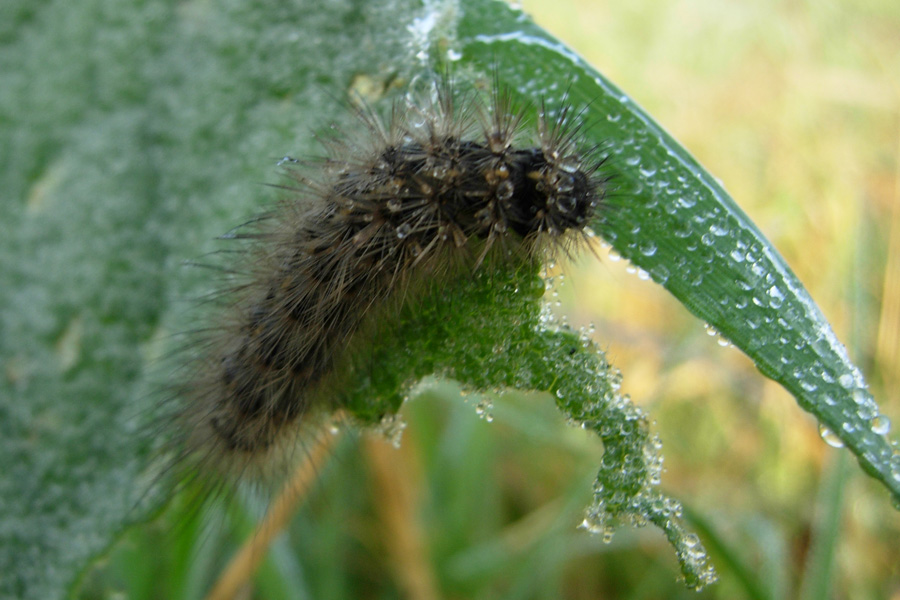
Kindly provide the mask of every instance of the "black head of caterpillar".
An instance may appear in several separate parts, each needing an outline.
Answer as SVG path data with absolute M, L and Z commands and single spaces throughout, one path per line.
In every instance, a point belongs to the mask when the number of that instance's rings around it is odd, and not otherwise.
M 547 246 L 568 253 L 573 242 L 586 238 L 586 227 L 602 206 L 608 180 L 600 171 L 603 161 L 596 149 L 580 147 L 578 115 L 564 105 L 554 119 L 542 106 L 535 126 L 529 128 L 523 112 L 514 108 L 510 93 L 495 85 L 487 104 L 474 94 L 457 95 L 446 80 L 428 102 L 396 102 L 388 120 L 368 110 L 359 111 L 361 135 L 341 134 L 327 141 L 326 158 L 290 165 L 285 195 L 275 209 L 234 236 L 246 240 L 234 270 L 237 283 L 223 294 L 226 302 L 204 333 L 178 392 L 179 406 L 174 420 L 180 431 L 178 458 L 194 471 L 207 471 L 215 477 L 257 472 L 284 462 L 310 413 L 338 410 L 328 380 L 349 344 L 375 309 L 406 293 L 415 277 L 434 277 L 449 260 L 475 271 L 490 252 L 528 258 Z

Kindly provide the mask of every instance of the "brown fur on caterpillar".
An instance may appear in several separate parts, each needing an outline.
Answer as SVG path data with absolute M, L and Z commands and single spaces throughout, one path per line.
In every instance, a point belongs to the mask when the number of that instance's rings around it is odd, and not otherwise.
M 176 461 L 224 477 L 262 470 L 261 465 L 282 463 L 309 413 L 339 409 L 322 384 L 334 371 L 352 338 L 390 299 L 404 296 L 415 278 L 434 276 L 448 260 L 476 271 L 489 253 L 500 249 L 530 256 L 546 246 L 568 253 L 602 205 L 608 179 L 600 171 L 603 160 L 595 148 L 580 147 L 580 125 L 570 106 L 562 106 L 554 119 L 543 107 L 530 133 L 523 111 L 515 108 L 510 93 L 495 84 L 487 103 L 474 94 L 456 94 L 449 79 L 442 81 L 432 101 L 395 103 L 387 121 L 368 110 L 359 111 L 363 139 L 346 134 L 328 141 L 325 159 L 288 166 L 285 196 L 273 210 L 232 236 L 246 240 L 235 270 L 237 283 L 224 293 L 225 304 L 200 336 L 177 391 L 179 405 L 173 420 L 180 431 Z

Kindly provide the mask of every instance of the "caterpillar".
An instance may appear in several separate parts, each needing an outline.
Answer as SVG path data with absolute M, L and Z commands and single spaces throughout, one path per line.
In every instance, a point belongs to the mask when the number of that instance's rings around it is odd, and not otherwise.
M 340 132 L 324 140 L 325 154 L 317 160 L 284 160 L 286 182 L 279 186 L 283 196 L 272 209 L 225 237 L 242 239 L 219 310 L 199 332 L 176 393 L 178 404 L 174 420 L 180 432 L 176 461 L 225 479 L 262 471 L 287 459 L 303 426 L 313 415 L 337 410 L 331 379 L 355 336 L 365 335 L 367 321 L 384 317 L 397 303 L 415 300 L 420 281 L 438 278 L 450 267 L 475 273 L 486 260 L 539 259 L 542 250 L 569 253 L 589 236 L 588 224 L 602 210 L 609 179 L 603 172 L 604 157 L 596 146 L 586 148 L 581 139 L 582 117 L 567 101 L 553 113 L 541 102 L 535 119 L 513 101 L 513 93 L 495 81 L 488 93 L 458 92 L 449 77 L 438 79 L 425 99 L 409 95 L 394 103 L 386 119 L 370 108 L 358 108 L 356 132 Z

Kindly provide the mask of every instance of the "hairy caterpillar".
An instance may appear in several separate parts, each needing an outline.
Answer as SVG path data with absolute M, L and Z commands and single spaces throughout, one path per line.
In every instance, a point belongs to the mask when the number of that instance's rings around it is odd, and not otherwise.
M 288 184 L 281 186 L 285 195 L 273 209 L 229 236 L 245 240 L 232 269 L 233 281 L 223 293 L 223 307 L 202 331 L 177 392 L 178 462 L 223 479 L 262 472 L 285 462 L 308 415 L 340 409 L 331 392 L 334 374 L 356 336 L 365 334 L 367 320 L 384 318 L 393 305 L 415 299 L 418 282 L 439 276 L 449 268 L 477 271 L 486 259 L 536 259 L 545 247 L 568 253 L 573 243 L 585 238 L 587 225 L 602 206 L 608 179 L 601 172 L 603 159 L 596 147 L 582 148 L 579 116 L 566 104 L 553 117 L 542 104 L 533 124 L 513 102 L 511 93 L 495 82 L 487 100 L 474 93 L 457 93 L 446 77 L 427 99 L 396 102 L 387 120 L 368 109 L 358 111 L 361 136 L 342 133 L 326 141 L 326 157 L 312 161 L 285 160 Z

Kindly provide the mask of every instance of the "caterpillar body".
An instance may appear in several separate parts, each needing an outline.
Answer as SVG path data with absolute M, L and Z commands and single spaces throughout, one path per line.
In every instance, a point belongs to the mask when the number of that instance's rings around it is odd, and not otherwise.
M 365 321 L 384 314 L 384 307 L 415 292 L 414 280 L 438 276 L 448 261 L 475 271 L 490 254 L 537 257 L 537 251 L 549 247 L 569 252 L 602 206 L 608 179 L 601 172 L 603 158 L 595 147 L 582 147 L 580 116 L 566 104 L 553 116 L 541 105 L 534 123 L 514 106 L 511 93 L 495 83 L 487 101 L 475 93 L 458 94 L 445 79 L 428 99 L 397 101 L 387 120 L 368 109 L 359 110 L 360 133 L 342 133 L 326 141 L 326 157 L 311 162 L 287 161 L 285 194 L 274 209 L 230 236 L 244 239 L 224 305 L 201 335 L 179 388 L 176 421 L 181 432 L 177 459 L 201 470 L 242 474 L 279 459 L 296 439 L 306 416 L 317 410 L 327 412 L 338 408 L 325 383 L 341 360 L 353 336 L 363 332 Z

